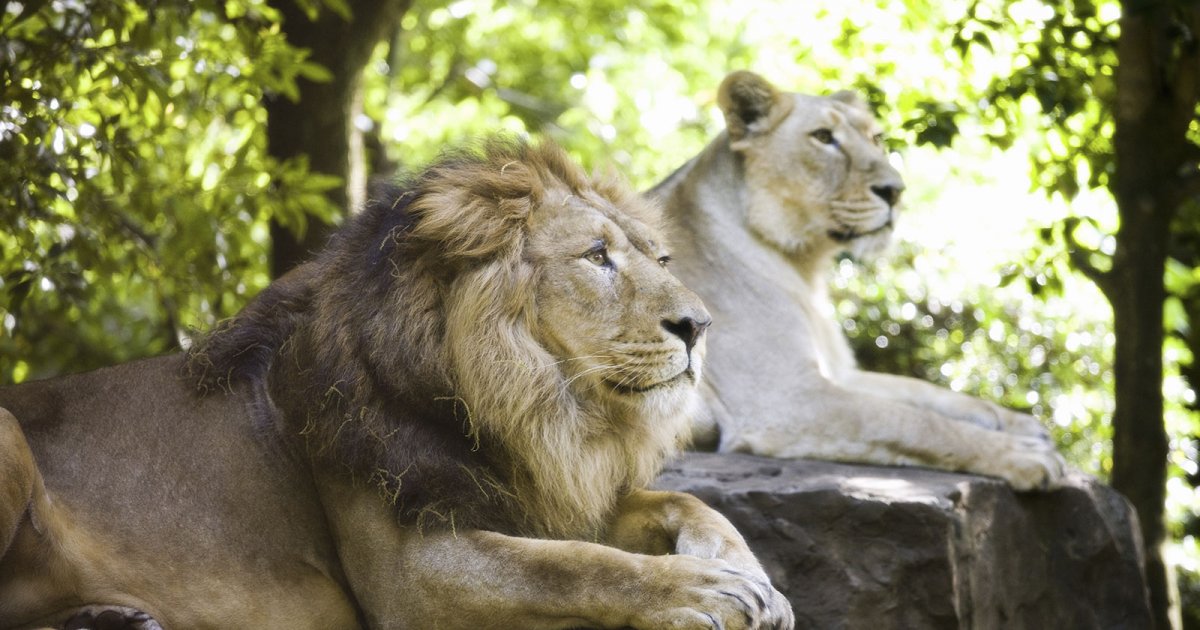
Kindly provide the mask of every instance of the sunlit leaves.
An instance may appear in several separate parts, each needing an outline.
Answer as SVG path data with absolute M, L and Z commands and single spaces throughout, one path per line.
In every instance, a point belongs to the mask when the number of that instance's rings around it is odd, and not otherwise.
M 166 0 L 157 2 L 50 3 L 32 11 L 0 15 L 0 158 L 8 167 L 0 170 L 0 253 L 0 382 L 76 370 L 160 352 L 178 344 L 190 328 L 230 315 L 265 284 L 266 220 L 301 209 L 326 218 L 335 211 L 315 196 L 331 183 L 308 176 L 303 162 L 280 164 L 266 157 L 263 134 L 265 115 L 258 103 L 264 92 L 295 93 L 295 77 L 317 73 L 280 35 L 273 10 L 260 0 L 194 3 Z
M 446 142 L 499 129 L 545 133 L 566 145 L 576 156 L 596 165 L 617 164 L 641 184 L 666 173 L 663 152 L 684 142 L 686 148 L 673 154 L 681 156 L 702 146 L 717 122 L 695 102 L 705 105 L 729 64 L 746 65 L 752 57 L 735 51 L 736 28 L 710 28 L 710 16 L 698 4 L 660 1 L 634 4 L 607 1 L 582 4 L 543 2 L 498 3 L 487 0 L 461 0 L 444 4 L 417 4 L 404 19 L 399 40 L 367 77 L 367 111 L 383 122 L 382 140 L 404 150 L 391 153 L 405 163 L 427 160 Z M 696 125 L 696 130 L 683 141 L 676 135 L 681 125 Z
M 959 107 L 953 103 L 941 103 L 929 101 L 925 101 L 917 104 L 916 108 L 908 113 L 909 118 L 902 124 L 901 129 L 911 133 L 912 140 L 917 144 L 927 144 L 942 148 L 950 146 L 959 133 L 958 124 L 956 118 L 960 113 Z

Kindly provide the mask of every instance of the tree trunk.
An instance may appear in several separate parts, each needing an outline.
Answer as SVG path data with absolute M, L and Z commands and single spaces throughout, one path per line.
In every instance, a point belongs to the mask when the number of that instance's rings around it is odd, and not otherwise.
M 1162 363 L 1165 248 L 1166 231 L 1125 219 L 1129 214 L 1156 211 L 1153 199 L 1119 201 L 1122 223 L 1118 238 L 1118 250 L 1109 284 L 1116 335 L 1114 363 L 1116 409 L 1113 418 L 1113 487 L 1125 495 L 1136 508 L 1145 546 L 1147 583 L 1157 628 L 1170 628 L 1167 618 L 1169 598 L 1167 573 L 1161 550 L 1165 537 L 1164 510 L 1167 469 L 1168 440 L 1163 421 Z
M 1102 286 L 1113 307 L 1116 342 L 1114 362 L 1116 408 L 1113 419 L 1114 436 L 1112 484 L 1135 505 L 1144 538 L 1147 580 L 1156 628 L 1171 628 L 1169 578 L 1161 547 L 1165 539 L 1164 508 L 1168 460 L 1168 440 L 1163 417 L 1163 311 L 1166 294 L 1164 275 L 1169 243 L 1169 226 L 1183 199 L 1182 170 L 1188 144 L 1185 134 L 1196 109 L 1197 57 L 1194 45 L 1180 45 L 1180 16 L 1189 13 L 1194 27 L 1196 11 L 1171 0 L 1124 0 L 1118 51 L 1116 121 L 1114 136 L 1116 164 L 1113 185 L 1120 221 L 1112 269 Z
M 282 160 L 307 154 L 311 171 L 341 177 L 345 185 L 330 191 L 329 197 L 339 208 L 352 209 L 362 204 L 366 177 L 361 134 L 354 125 L 355 116 L 361 113 L 361 81 L 362 71 L 379 41 L 393 31 L 396 23 L 411 4 L 411 0 L 361 0 L 351 3 L 353 15 L 349 21 L 324 7 L 316 20 L 311 20 L 296 2 L 282 0 L 275 4 L 282 16 L 282 28 L 290 44 L 311 50 L 309 59 L 327 68 L 333 79 L 322 84 L 301 78 L 298 83 L 300 98 L 294 102 L 279 94 L 265 99 L 269 154 Z M 271 226 L 272 249 L 271 272 L 273 277 L 278 277 L 322 246 L 331 227 L 311 217 L 302 239 L 274 220 Z

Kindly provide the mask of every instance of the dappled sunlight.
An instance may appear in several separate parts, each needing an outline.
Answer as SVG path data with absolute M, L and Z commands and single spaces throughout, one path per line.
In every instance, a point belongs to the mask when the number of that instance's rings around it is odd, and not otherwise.
M 838 486 L 840 491 L 850 496 L 864 500 L 889 502 L 902 500 L 906 502 L 933 505 L 943 504 L 947 502 L 946 497 L 931 492 L 928 486 L 918 486 L 905 479 L 868 476 L 855 476 L 839 480 Z

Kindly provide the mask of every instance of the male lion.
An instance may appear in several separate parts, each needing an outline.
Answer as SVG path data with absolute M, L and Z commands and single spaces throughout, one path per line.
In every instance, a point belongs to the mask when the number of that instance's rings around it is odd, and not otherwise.
M 706 149 L 647 193 L 660 200 L 681 233 L 677 274 L 703 297 L 722 331 L 710 345 L 709 374 L 702 388 L 705 407 L 697 422 L 697 442 L 717 445 L 718 449 L 782 457 L 808 457 L 885 465 L 906 464 L 972 472 L 1004 478 L 1019 490 L 1051 486 L 1063 476 L 1064 462 L 1035 418 L 915 379 L 859 370 L 837 323 L 831 319 L 824 277 L 829 259 L 838 252 L 864 253 L 882 246 L 889 239 L 903 183 L 881 147 L 879 125 L 858 97 L 844 91 L 829 98 L 780 92 L 760 76 L 745 71 L 730 74 L 720 86 L 718 99 L 728 126 Z
M 686 431 L 701 367 L 708 312 L 668 271 L 657 211 L 618 186 L 588 181 L 558 148 L 500 141 L 442 160 L 415 179 L 406 192 L 390 191 L 349 223 L 316 258 L 278 281 L 189 352 L 0 390 L 0 451 L 0 627 L 29 627 L 109 616 L 135 627 L 202 628 L 655 628 L 791 628 L 791 609 L 728 521 L 687 495 L 643 490 Z

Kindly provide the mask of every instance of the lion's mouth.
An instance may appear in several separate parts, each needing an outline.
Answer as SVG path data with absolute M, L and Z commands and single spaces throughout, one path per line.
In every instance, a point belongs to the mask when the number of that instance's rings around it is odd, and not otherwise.
M 686 382 L 694 382 L 695 378 L 695 374 L 691 366 L 689 366 L 678 374 L 665 380 L 645 385 L 633 385 L 608 379 L 602 379 L 603 383 L 612 390 L 622 395 L 633 396 L 643 394 L 657 390 L 671 387 Z

